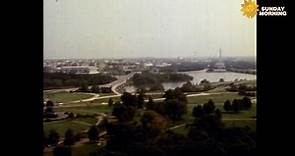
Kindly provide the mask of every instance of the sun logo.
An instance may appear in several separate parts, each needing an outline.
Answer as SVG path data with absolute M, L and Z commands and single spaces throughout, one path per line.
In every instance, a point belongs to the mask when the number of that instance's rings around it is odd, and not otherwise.
M 241 7 L 241 12 L 243 12 L 243 15 L 249 18 L 253 18 L 257 13 L 259 11 L 258 6 L 255 1 L 249 0 L 244 0 L 244 4 L 241 4 L 242 8 Z

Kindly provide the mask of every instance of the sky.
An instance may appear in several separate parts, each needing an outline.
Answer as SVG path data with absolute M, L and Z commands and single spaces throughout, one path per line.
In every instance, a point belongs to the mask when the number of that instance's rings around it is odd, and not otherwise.
M 221 48 L 223 56 L 256 56 L 256 18 L 249 19 L 242 15 L 240 10 L 243 0 L 57 0 L 44 0 L 44 59 L 56 59 L 79 58 L 93 59 L 100 58 L 124 58 L 147 57 L 179 57 L 218 56 L 219 47 Z

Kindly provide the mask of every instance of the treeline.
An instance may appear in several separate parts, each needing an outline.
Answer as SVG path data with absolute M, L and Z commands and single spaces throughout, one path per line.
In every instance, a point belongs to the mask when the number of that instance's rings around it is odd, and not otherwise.
M 229 112 L 233 112 L 237 113 L 242 110 L 249 110 L 251 108 L 252 104 L 251 99 L 247 97 L 242 98 L 244 99 L 235 99 L 231 102 L 230 100 L 226 100 L 224 103 L 223 107 L 225 111 Z
M 161 68 L 161 71 L 164 72 L 181 72 L 190 71 L 201 70 L 205 69 L 208 65 L 208 63 L 206 62 L 182 62 L 180 63 L 175 63 L 170 66 Z
M 78 87 L 82 85 L 82 84 L 91 85 L 97 85 L 109 83 L 116 80 L 116 78 L 111 76 L 112 75 L 104 74 L 73 74 L 55 73 L 45 73 L 43 74 L 44 78 L 43 85 L 44 85 L 44 89 L 62 88 L 65 87 Z
M 110 103 L 114 103 L 109 101 L 109 106 L 110 105 L 113 105 L 113 110 L 112 115 L 116 116 L 120 122 L 125 122 L 132 121 L 135 115 L 136 111 L 136 110 L 140 109 L 151 110 L 156 112 L 174 121 L 176 120 L 180 120 L 182 117 L 187 111 L 187 99 L 185 95 L 178 89 L 174 90 L 167 90 L 163 96 L 166 99 L 162 102 L 155 103 L 150 96 L 148 102 L 143 101 L 146 97 L 146 95 L 142 92 L 141 92 L 137 95 L 133 95 L 125 91 L 121 97 L 121 102 L 119 102 L 119 101 L 114 104 L 110 104 Z
M 230 68 L 239 69 L 256 69 L 256 62 L 254 61 L 236 61 L 229 60 L 225 61 L 225 66 L 230 69 Z
M 242 84 L 236 85 L 233 83 L 232 82 L 229 86 L 229 88 L 227 88 L 227 91 L 236 92 L 238 92 L 239 95 L 246 96 L 256 96 L 256 86 L 250 86 Z
M 149 89 L 153 91 L 156 90 L 162 90 L 164 89 L 161 83 L 166 82 L 177 82 L 188 81 L 193 79 L 194 78 L 190 76 L 185 74 L 171 73 L 163 73 L 157 74 L 148 72 L 144 72 L 141 74 L 135 74 L 131 79 L 131 80 L 136 87 L 139 88 L 147 88 L 145 87 L 151 88 Z
M 203 80 L 198 84 L 193 85 L 195 84 L 193 84 L 189 81 L 188 81 L 180 87 L 180 90 L 183 92 L 198 92 L 207 91 L 214 88 L 208 80 L 205 79 Z
M 89 85 L 83 84 L 78 88 L 79 89 L 75 91 L 79 92 L 94 93 L 112 93 L 111 86 L 107 87 L 101 87 L 98 85 L 92 85 L 91 87 L 87 86 Z

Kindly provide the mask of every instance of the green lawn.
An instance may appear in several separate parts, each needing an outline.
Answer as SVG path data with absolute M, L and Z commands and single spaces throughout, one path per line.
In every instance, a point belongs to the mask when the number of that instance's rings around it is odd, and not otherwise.
M 228 121 L 224 121 L 225 127 L 243 127 L 247 126 L 249 127 L 251 131 L 256 131 L 256 121 L 252 120 L 246 121 L 230 121 L 226 120 Z
M 98 106 L 92 106 L 76 107 L 69 107 L 65 108 L 67 107 L 61 108 L 63 107 L 57 108 L 56 107 L 55 111 L 60 112 L 72 112 L 77 114 L 86 115 L 92 115 L 98 113 L 107 113 L 112 112 L 112 107 L 110 107 L 107 105 L 102 105 Z
M 68 129 L 72 129 L 75 133 L 80 132 L 86 129 L 92 125 L 96 123 L 96 119 L 93 117 L 79 117 L 72 120 L 55 121 L 49 122 L 44 122 L 43 125 L 44 130 L 45 134 L 49 134 L 50 130 L 56 130 L 60 135 L 62 138 L 64 135 L 66 130 Z
M 72 156 L 89 156 L 90 153 L 95 152 L 98 148 L 99 147 L 95 144 L 83 144 L 83 145 L 75 147 L 72 147 Z M 42 156 L 53 156 L 53 152 L 47 152 Z
M 256 116 L 256 103 L 253 103 L 251 109 L 249 110 L 245 110 L 241 111 L 238 113 L 230 113 L 226 112 L 223 108 L 223 105 L 224 101 L 228 99 L 232 101 L 234 99 L 240 99 L 244 97 L 237 94 L 237 93 L 228 92 L 226 93 L 219 94 L 213 95 L 209 95 L 192 97 L 188 97 L 188 112 L 183 117 L 183 121 L 181 122 L 187 123 L 191 123 L 194 121 L 194 117 L 192 115 L 192 110 L 195 105 L 196 107 L 198 103 L 199 104 L 201 105 L 205 103 L 210 99 L 211 99 L 215 102 L 216 108 L 220 109 L 221 110 L 223 119 L 248 119 L 253 117 Z M 234 126 L 243 127 L 247 125 L 253 130 L 255 130 L 256 126 L 256 121 L 250 121 L 252 120 L 246 121 L 230 121 L 226 120 L 224 122 L 226 126 Z M 181 134 L 185 134 L 188 132 L 188 128 L 182 127 L 180 128 L 174 129 L 173 131 Z
M 172 130 L 174 132 L 178 134 L 187 135 L 189 131 L 190 127 L 182 126 L 184 127 L 180 127 Z
M 43 128 L 46 135 L 48 135 L 50 131 L 51 130 L 55 130 L 63 138 L 66 131 L 66 130 L 70 129 L 74 131 L 75 133 L 80 132 L 88 128 L 92 124 L 88 123 L 75 120 L 72 121 L 66 120 L 63 121 L 56 121 L 43 123 Z
M 117 95 L 114 93 L 99 93 L 99 97 L 109 96 L 112 95 Z
M 81 100 L 93 97 L 94 96 L 89 94 L 83 93 L 78 93 L 62 92 L 53 92 L 55 93 L 49 92 L 44 92 L 43 99 L 48 98 L 54 102 L 68 102 L 72 101 Z
M 227 99 L 231 100 L 236 99 L 240 99 L 244 97 L 245 96 L 241 96 L 237 94 L 239 93 L 227 92 L 225 93 L 209 95 L 199 96 L 191 97 L 187 97 L 189 106 L 191 104 L 203 104 L 207 102 L 208 102 L 209 99 L 212 99 L 215 103 L 217 105 L 221 105 L 219 104 L 223 105 L 224 101 L 228 100 Z

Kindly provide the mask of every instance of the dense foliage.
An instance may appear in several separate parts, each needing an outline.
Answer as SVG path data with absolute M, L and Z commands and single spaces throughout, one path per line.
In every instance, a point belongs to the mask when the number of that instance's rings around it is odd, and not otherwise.
M 163 90 L 161 83 L 166 82 L 178 82 L 189 81 L 193 79 L 194 78 L 190 76 L 185 74 L 171 73 L 161 73 L 157 74 L 148 72 L 144 72 L 141 74 L 135 74 L 131 79 L 131 80 L 136 87 L 139 88 L 144 88 L 149 87 L 151 91 L 152 90 Z
M 115 80 L 116 80 L 116 78 L 106 74 L 78 74 L 80 75 L 74 74 L 54 73 L 45 73 L 43 74 L 44 78 L 43 85 L 44 83 L 44 89 L 58 88 L 67 87 L 78 87 L 82 85 L 82 84 L 91 85 L 97 85 L 109 83 Z
M 182 62 L 180 63 L 175 63 L 170 66 L 162 68 L 161 71 L 165 72 L 169 71 L 167 72 L 178 72 L 176 71 L 180 72 L 191 71 L 198 70 L 202 70 L 208 66 L 208 63 L 206 62 Z

